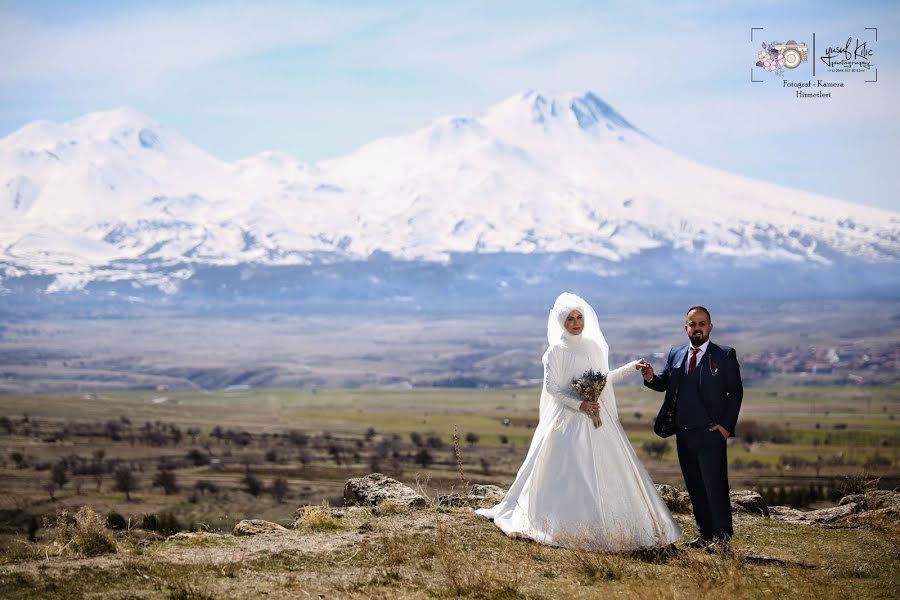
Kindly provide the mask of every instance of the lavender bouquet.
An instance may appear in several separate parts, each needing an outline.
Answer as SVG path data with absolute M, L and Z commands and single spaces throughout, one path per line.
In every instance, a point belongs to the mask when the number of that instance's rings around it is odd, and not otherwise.
M 572 387 L 582 401 L 597 401 L 607 382 L 607 376 L 591 369 L 582 374 L 580 378 L 572 379 Z M 591 415 L 595 428 L 598 428 L 603 424 L 598 412 Z

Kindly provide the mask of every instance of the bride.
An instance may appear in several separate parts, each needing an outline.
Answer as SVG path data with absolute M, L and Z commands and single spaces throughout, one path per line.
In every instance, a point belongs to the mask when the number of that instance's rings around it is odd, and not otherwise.
M 608 364 L 608 347 L 594 311 L 588 303 L 575 294 L 563 293 L 557 299 L 548 319 L 548 340 L 550 347 L 543 356 L 544 382 L 540 400 L 539 421 L 525 460 L 505 497 L 497 506 L 476 512 L 491 519 L 508 536 L 529 538 L 548 545 L 608 551 L 624 551 L 668 545 L 680 539 L 682 533 L 635 453 L 618 419 L 613 383 L 636 371 L 638 360 L 611 371 Z M 608 374 L 607 383 L 598 401 L 602 425 L 595 429 L 591 416 L 597 403 L 582 402 L 571 387 L 571 381 L 590 369 Z

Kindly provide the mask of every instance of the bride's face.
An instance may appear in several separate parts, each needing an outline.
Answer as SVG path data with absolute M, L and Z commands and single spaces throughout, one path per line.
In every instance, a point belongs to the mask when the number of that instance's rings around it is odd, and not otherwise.
M 576 309 L 570 312 L 565 321 L 565 330 L 572 335 L 580 335 L 584 328 L 584 318 L 582 313 Z

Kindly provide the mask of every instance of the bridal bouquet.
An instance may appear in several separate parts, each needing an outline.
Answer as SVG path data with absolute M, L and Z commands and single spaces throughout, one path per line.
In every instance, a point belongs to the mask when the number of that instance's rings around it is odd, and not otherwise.
M 582 401 L 597 401 L 607 382 L 607 376 L 589 369 L 579 378 L 572 380 L 572 386 Z M 591 415 L 595 428 L 598 428 L 603 424 L 598 412 Z

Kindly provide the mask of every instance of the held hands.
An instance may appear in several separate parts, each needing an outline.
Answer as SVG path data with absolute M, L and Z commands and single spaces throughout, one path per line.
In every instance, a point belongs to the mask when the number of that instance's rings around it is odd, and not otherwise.
M 636 362 L 635 368 L 640 371 L 644 379 L 649 382 L 653 379 L 654 374 L 653 367 L 645 359 L 641 358 Z

